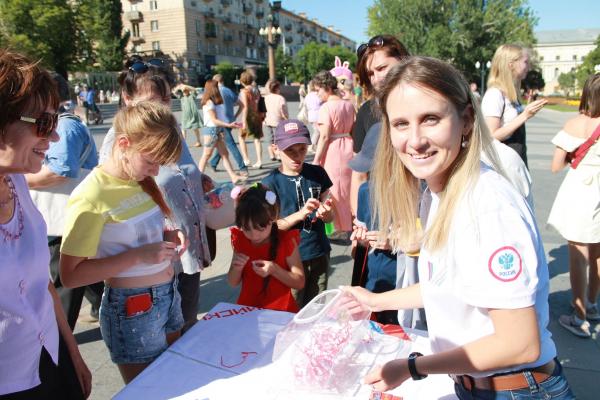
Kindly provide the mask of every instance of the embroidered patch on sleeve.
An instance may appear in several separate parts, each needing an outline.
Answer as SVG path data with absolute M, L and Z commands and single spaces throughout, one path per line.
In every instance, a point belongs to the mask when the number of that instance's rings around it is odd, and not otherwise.
M 513 246 L 506 246 L 500 248 L 493 252 L 488 262 L 489 270 L 493 277 L 503 282 L 508 282 L 516 280 L 522 272 L 522 260 L 518 251 Z

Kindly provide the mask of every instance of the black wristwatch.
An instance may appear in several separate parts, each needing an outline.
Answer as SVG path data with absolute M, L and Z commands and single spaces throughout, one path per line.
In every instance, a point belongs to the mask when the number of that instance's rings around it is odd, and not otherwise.
M 421 380 L 427 377 L 429 375 L 425 374 L 419 374 L 416 369 L 416 364 L 415 362 L 416 358 L 422 356 L 422 354 L 418 352 L 412 352 L 408 357 L 408 368 L 411 376 L 413 380 Z

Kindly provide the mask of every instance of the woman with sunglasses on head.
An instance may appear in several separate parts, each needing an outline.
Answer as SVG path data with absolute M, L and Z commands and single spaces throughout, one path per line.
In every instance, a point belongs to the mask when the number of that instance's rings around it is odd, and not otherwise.
M 186 248 L 185 236 L 179 230 L 166 230 L 165 219 L 173 215 L 153 177 L 158 175 L 160 166 L 174 163 L 180 156 L 182 140 L 177 121 L 167 106 L 155 102 L 143 101 L 119 110 L 114 119 L 115 139 L 111 155 L 79 184 L 70 197 L 61 250 L 60 271 L 63 284 L 68 287 L 77 287 L 104 280 L 105 287 L 100 310 L 100 328 L 112 360 L 117 365 L 125 383 L 129 383 L 168 347 L 179 335 L 184 323 L 173 262 Z
M 203 172 L 209 159 L 216 148 L 223 160 L 223 164 L 231 180 L 234 184 L 245 181 L 248 176 L 236 174 L 233 169 L 229 158 L 229 154 L 224 141 L 224 128 L 239 128 L 238 124 L 234 122 L 228 124 L 226 115 L 224 102 L 219 90 L 217 81 L 211 79 L 206 81 L 203 95 L 201 101 L 204 123 L 205 125 L 203 129 L 204 137 L 204 146 L 203 153 L 199 161 L 199 169 Z
M 173 228 L 181 230 L 189 242 L 187 249 L 174 263 L 175 269 L 178 274 L 178 288 L 182 299 L 181 303 L 183 315 L 186 322 L 183 333 L 197 321 L 199 293 L 200 270 L 210 265 L 211 259 L 208 242 L 209 235 L 214 236 L 214 231 L 207 229 L 204 205 L 204 192 L 212 189 L 212 182 L 209 177 L 201 173 L 196 164 L 185 141 L 182 141 L 181 155 L 174 164 L 160 167 L 156 181 L 162 192 L 166 202 L 173 214 L 172 218 Z M 145 100 L 160 103 L 167 106 L 171 106 L 171 86 L 174 81 L 162 59 L 152 59 L 145 61 L 138 57 L 131 57 L 125 64 L 125 70 L 118 76 L 121 89 L 121 100 L 124 105 L 132 105 Z M 104 163 L 109 157 L 112 151 L 115 138 L 115 129 L 111 128 L 105 137 L 100 152 L 100 164 Z
M 361 44 L 357 50 L 357 73 L 359 82 L 365 89 L 367 96 L 374 95 L 390 69 L 405 57 L 409 56 L 407 49 L 398 39 L 390 35 L 378 35 L 373 37 L 366 43 Z M 354 154 L 358 154 L 361 150 L 364 139 L 371 126 L 381 121 L 381 116 L 374 98 L 370 98 L 362 104 L 357 113 L 355 123 L 352 129 L 353 147 Z M 350 203 L 354 215 L 357 209 L 358 189 L 362 183 L 367 180 L 367 175 L 359 172 L 353 172 L 350 195 Z
M 421 248 L 418 264 L 420 284 L 380 294 L 373 294 L 362 288 L 345 288 L 374 311 L 425 307 L 432 355 L 413 353 L 406 359 L 393 360 L 369 373 L 364 380 L 378 390 L 394 388 L 409 378 L 420 380 L 431 374 L 449 374 L 455 382 L 455 392 L 460 399 L 574 399 L 556 356 L 556 347 L 548 330 L 549 312 L 549 275 L 542 242 L 533 213 L 525 200 L 499 171 L 497 156 L 478 105 L 460 73 L 447 63 L 427 57 L 410 57 L 389 71 L 378 97 L 383 115 L 383 128 L 371 175 L 375 214 L 380 225 L 391 229 L 382 231 L 382 239 L 388 239 L 395 250 Z M 423 231 L 416 224 L 418 208 L 421 212 Z M 421 184 L 424 180 L 428 187 L 421 197 Z M 490 165 L 480 162 L 483 151 Z
M 91 374 L 80 354 L 75 339 L 67 322 L 58 296 L 48 276 L 49 255 L 45 222 L 31 200 L 23 173 L 39 172 L 50 142 L 59 140 L 55 131 L 59 100 L 54 82 L 47 72 L 23 56 L 0 49 L 0 105 L 3 111 L 0 115 L 0 327 L 0 399 L 86 399 L 91 391 Z

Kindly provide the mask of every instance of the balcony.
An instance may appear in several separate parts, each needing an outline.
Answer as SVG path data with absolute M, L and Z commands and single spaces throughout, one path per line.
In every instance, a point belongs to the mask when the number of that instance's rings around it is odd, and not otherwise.
M 243 5 L 243 12 L 246 16 L 247 15 L 251 14 L 253 10 L 252 6 L 247 5 Z
M 132 44 L 136 45 L 138 44 L 145 43 L 145 39 L 143 34 L 139 34 L 136 36 L 131 36 L 130 39 L 132 43 Z
M 293 41 L 293 37 L 289 36 L 286 36 L 285 39 L 285 43 L 287 44 L 291 44 Z
M 233 35 L 231 34 L 228 34 L 224 35 L 224 41 L 227 42 L 232 42 L 233 40 Z
M 226 24 L 231 24 L 232 22 L 232 17 L 230 16 L 224 16 L 223 18 L 223 22 Z
M 284 29 L 287 31 L 291 31 L 292 29 L 292 24 L 290 23 L 288 23 L 284 25 Z
M 138 21 L 142 20 L 142 13 L 139 11 L 129 11 L 125 13 L 125 18 L 129 21 Z
M 213 0 L 204 0 L 204 2 L 208 4 L 209 3 Z
M 232 0 L 221 0 L 221 5 L 225 8 L 226 8 L 232 5 Z
M 250 30 L 254 29 L 254 26 L 252 24 L 248 23 L 246 23 L 245 27 Z
M 299 26 L 297 29 L 297 33 L 300 34 L 304 33 L 304 29 L 303 26 Z
M 261 19 L 264 18 L 264 11 L 260 10 L 262 11 L 257 11 L 256 13 L 256 17 L 257 19 Z
M 206 18 L 215 18 L 215 14 L 213 10 L 207 10 L 203 12 L 203 13 Z

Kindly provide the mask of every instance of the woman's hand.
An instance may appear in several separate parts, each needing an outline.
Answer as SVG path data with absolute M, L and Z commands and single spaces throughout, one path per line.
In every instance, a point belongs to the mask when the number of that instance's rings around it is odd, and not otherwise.
M 388 362 L 381 367 L 378 367 L 368 373 L 364 379 L 364 383 L 371 384 L 374 390 L 381 391 L 387 391 L 395 388 L 411 377 L 408 367 L 408 363 L 406 359 L 396 359 Z
M 355 218 L 353 221 L 353 230 L 349 240 L 356 241 L 361 245 L 365 247 L 369 244 L 367 237 L 368 229 L 365 223 Z
M 264 278 L 272 274 L 274 268 L 277 268 L 277 264 L 271 261 L 261 260 L 256 260 L 252 262 L 252 268 L 255 273 L 261 277 Z
M 546 105 L 548 101 L 545 99 L 541 99 L 530 103 L 525 107 L 524 114 L 526 115 L 527 119 L 529 119 L 535 115 Z
M 231 268 L 238 271 L 241 271 L 249 260 L 249 256 L 246 255 L 242 253 L 234 252 L 233 257 L 231 263 Z
M 136 252 L 137 258 L 142 262 L 148 264 L 158 264 L 167 261 L 171 262 L 178 254 L 177 250 L 177 246 L 174 242 L 166 241 L 144 245 L 132 250 Z
M 189 241 L 181 230 L 176 229 L 174 230 L 168 230 L 164 231 L 164 239 L 165 241 L 174 243 L 176 245 L 176 249 L 178 249 L 178 258 L 186 251 L 189 246 Z
M 375 305 L 375 299 L 377 295 L 371 292 L 364 288 L 357 286 L 340 286 L 340 289 L 350 294 L 356 298 L 360 303 L 368 307 L 372 311 L 378 312 L 379 311 L 383 311 Z
M 73 362 L 75 371 L 82 389 L 83 394 L 86 399 L 90 396 L 92 389 L 92 375 L 90 371 L 85 362 L 81 356 L 79 350 L 76 351 L 77 354 L 71 354 L 72 362 Z

